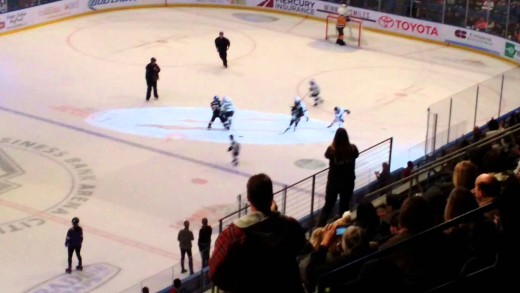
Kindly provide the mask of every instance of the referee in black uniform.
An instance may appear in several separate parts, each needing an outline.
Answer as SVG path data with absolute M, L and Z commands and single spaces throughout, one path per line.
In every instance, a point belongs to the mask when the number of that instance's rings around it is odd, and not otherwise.
M 225 37 L 224 36 L 224 32 L 220 31 L 219 35 L 220 36 L 215 39 L 215 45 L 220 57 L 223 62 L 224 67 L 228 68 L 227 63 L 227 50 L 229 49 L 230 45 L 230 41 Z

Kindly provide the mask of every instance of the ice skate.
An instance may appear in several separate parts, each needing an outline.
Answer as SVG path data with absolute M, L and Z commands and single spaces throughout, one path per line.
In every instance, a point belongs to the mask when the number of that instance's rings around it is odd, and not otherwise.
M 209 123 L 207 127 L 207 129 L 211 129 L 211 123 Z
M 68 268 L 64 271 L 68 274 L 71 274 L 71 270 L 72 269 Z

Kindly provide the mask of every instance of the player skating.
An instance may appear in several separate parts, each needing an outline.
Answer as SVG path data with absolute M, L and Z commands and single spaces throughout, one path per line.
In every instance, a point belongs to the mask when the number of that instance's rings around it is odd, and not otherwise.
M 230 145 L 228 148 L 228 152 L 231 152 L 232 156 L 232 162 L 233 166 L 237 166 L 238 164 L 238 160 L 240 145 L 237 141 L 234 140 L 234 136 L 232 135 L 229 136 L 231 143 L 230 141 Z
M 308 112 L 306 106 L 303 102 L 299 96 L 296 96 L 294 101 L 295 105 L 299 105 L 301 107 L 304 114 L 304 116 L 306 119 L 306 121 L 310 121 L 309 120 Z
M 334 118 L 330 125 L 329 124 L 328 128 L 332 127 L 335 123 L 338 123 L 338 128 L 343 128 L 343 124 L 345 119 L 345 114 L 348 115 L 350 114 L 350 110 L 348 109 L 344 109 L 336 106 L 334 109 Z
M 207 128 L 210 129 L 211 129 L 212 124 L 216 118 L 219 118 L 221 121 L 222 123 L 222 118 L 220 117 L 221 111 L 221 103 L 218 96 L 214 96 L 214 97 L 211 103 L 210 102 L 210 106 L 212 110 L 212 116 Z
M 323 103 L 323 99 L 320 96 L 320 89 L 318 85 L 315 80 L 310 80 L 309 85 L 310 83 L 310 86 L 309 91 L 314 101 L 314 106 L 316 106 L 320 103 Z
M 222 101 L 221 104 L 220 117 L 222 122 L 227 130 L 230 130 L 232 123 L 232 118 L 234 114 L 234 107 L 231 101 L 231 98 L 225 96 Z
M 285 131 L 283 133 L 287 132 L 291 127 L 294 123 L 294 132 L 300 120 L 304 115 L 303 109 L 302 109 L 301 105 L 299 105 L 295 103 L 291 108 L 291 120 L 289 125 Z

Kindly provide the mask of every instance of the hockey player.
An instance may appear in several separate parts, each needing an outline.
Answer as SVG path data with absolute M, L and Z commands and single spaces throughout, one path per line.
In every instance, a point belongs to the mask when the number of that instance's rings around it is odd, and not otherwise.
M 231 101 L 230 97 L 225 96 L 222 101 L 221 104 L 221 110 L 220 117 L 222 122 L 227 130 L 230 130 L 232 122 L 232 118 L 234 114 L 234 107 Z
M 71 274 L 72 257 L 74 252 L 75 252 L 78 259 L 78 264 L 76 267 L 77 270 L 83 270 L 82 263 L 82 258 L 80 254 L 83 240 L 83 231 L 81 226 L 79 226 L 79 218 L 75 217 L 71 220 L 72 226 L 68 231 L 66 237 L 65 245 L 68 249 L 68 268 L 66 269 L 66 273 Z
M 307 110 L 306 105 L 302 102 L 300 97 L 298 96 L 296 96 L 294 101 L 295 105 L 297 105 L 301 107 L 304 114 L 304 116 L 306 119 L 306 121 L 309 121 L 308 111 Z
M 302 109 L 301 105 L 296 105 L 296 104 L 291 107 L 291 120 L 289 125 L 285 131 L 284 132 L 284 133 L 288 131 L 294 123 L 294 132 L 300 120 L 304 115 L 303 109 Z
M 207 128 L 210 129 L 212 124 L 217 117 L 222 121 L 222 118 L 220 117 L 221 111 L 221 103 L 218 96 L 214 96 L 214 97 L 210 105 L 211 108 L 213 113 L 210 121 Z
M 328 128 L 332 127 L 334 123 L 338 123 L 338 128 L 343 128 L 344 119 L 345 113 L 348 115 L 350 114 L 350 110 L 341 108 L 336 106 L 334 109 L 334 118 L 330 125 L 326 128 Z
M 229 136 L 231 143 L 230 141 L 230 145 L 228 148 L 228 152 L 231 152 L 232 156 L 232 162 L 233 166 L 237 166 L 238 164 L 238 159 L 240 147 L 240 144 L 234 140 L 234 136 L 232 135 Z
M 343 3 L 338 10 L 338 14 L 339 14 L 336 21 L 336 29 L 338 33 L 338 37 L 336 43 L 337 44 L 343 46 L 347 45 L 344 41 L 344 29 L 347 25 L 347 24 L 350 20 L 350 19 L 347 15 L 347 6 Z
M 323 99 L 319 96 L 320 94 L 320 89 L 318 85 L 315 81 L 316 80 L 310 80 L 309 85 L 310 83 L 310 87 L 309 89 L 312 99 L 313 97 L 314 102 L 314 106 L 316 106 L 320 103 L 323 103 Z

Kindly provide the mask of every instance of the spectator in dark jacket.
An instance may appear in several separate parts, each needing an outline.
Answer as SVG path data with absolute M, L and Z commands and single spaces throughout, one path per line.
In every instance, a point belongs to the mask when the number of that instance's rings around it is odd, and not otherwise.
M 250 206 L 251 212 L 235 221 L 220 233 L 216 241 L 209 267 L 209 273 L 211 280 L 218 288 L 231 293 L 287 293 L 303 293 L 303 288 L 298 266 L 297 258 L 306 243 L 305 234 L 300 224 L 293 218 L 289 218 L 271 210 L 273 195 L 272 180 L 265 174 L 256 174 L 249 179 L 247 185 L 247 196 Z
M 75 269 L 81 270 L 83 269 L 82 264 L 82 260 L 81 253 L 80 255 L 83 239 L 83 231 L 81 226 L 79 226 L 79 218 L 75 217 L 71 220 L 72 226 L 68 231 L 66 237 L 65 245 L 68 249 L 68 267 L 65 271 L 70 274 L 71 272 L 72 256 L 75 251 L 78 260 L 78 264 Z
M 202 260 L 202 268 L 205 268 L 209 263 L 210 252 L 211 242 L 212 228 L 208 223 L 208 219 L 203 217 L 202 222 L 202 226 L 199 231 L 198 244 L 199 250 L 201 254 Z
M 355 182 L 355 162 L 360 153 L 355 145 L 350 143 L 349 137 L 347 131 L 343 128 L 338 128 L 332 143 L 327 149 L 324 156 L 329 160 L 329 168 L 326 188 L 325 203 L 322 209 L 319 217 L 317 226 L 322 228 L 326 224 L 335 205 L 339 193 L 339 215 L 343 215 L 343 213 L 350 210 L 350 203 L 353 194 Z

